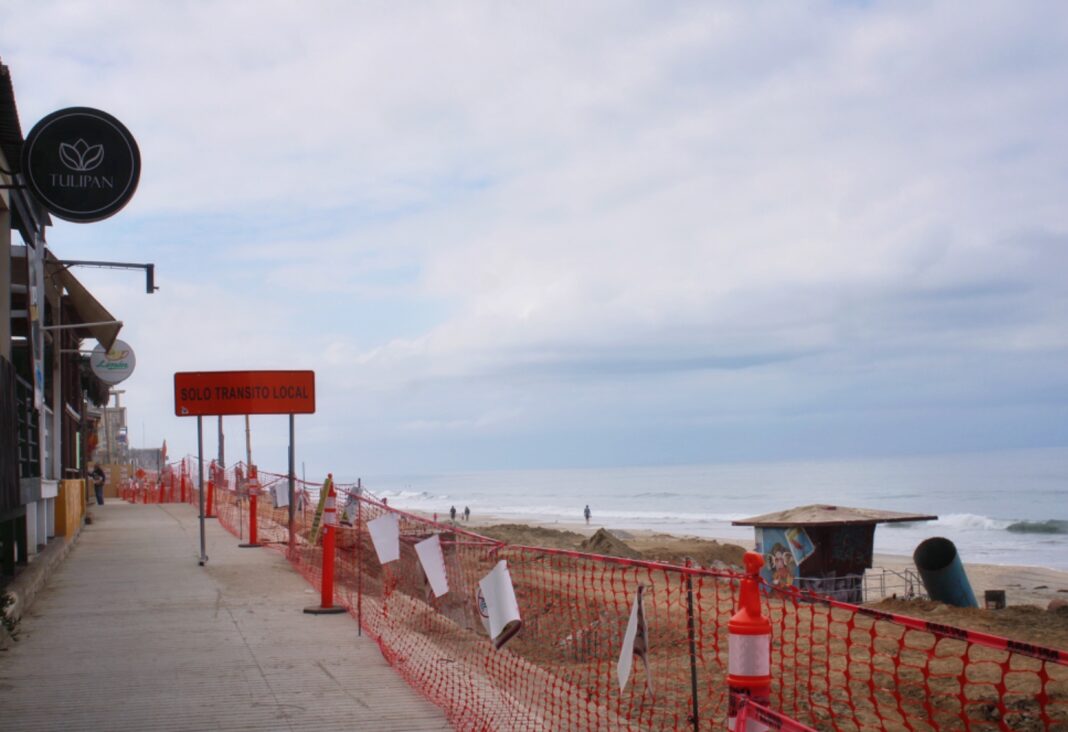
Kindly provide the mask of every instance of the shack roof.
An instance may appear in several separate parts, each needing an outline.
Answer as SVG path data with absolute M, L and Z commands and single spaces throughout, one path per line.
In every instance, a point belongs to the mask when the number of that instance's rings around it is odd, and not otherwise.
M 853 525 L 936 520 L 936 515 L 914 514 L 891 511 L 819 504 L 812 504 L 734 521 L 733 525 L 743 526 L 770 527 Z

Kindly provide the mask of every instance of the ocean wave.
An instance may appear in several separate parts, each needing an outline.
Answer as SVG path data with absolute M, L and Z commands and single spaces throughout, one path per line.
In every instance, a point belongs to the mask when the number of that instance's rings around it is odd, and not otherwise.
M 734 513 L 721 513 L 649 512 L 633 511 L 631 512 L 615 512 L 619 518 L 640 520 L 644 519 L 655 520 L 718 524 L 729 523 L 746 517 L 746 514 Z
M 659 526 L 675 523 L 700 524 L 704 523 L 720 525 L 742 518 L 745 514 L 727 513 L 699 513 L 664 511 L 617 510 L 619 509 L 600 510 L 597 505 L 591 505 L 593 512 L 593 520 L 598 523 L 613 522 L 621 522 L 631 526 L 638 524 L 647 524 Z M 581 506 L 568 507 L 548 504 L 538 505 L 524 505 L 480 504 L 476 507 L 484 514 L 505 517 L 531 517 L 543 520 L 573 520 L 581 517 Z
M 675 498 L 680 497 L 681 494 L 673 492 L 647 492 L 635 494 L 633 497 L 638 498 L 654 498 L 658 499 L 669 498 Z
M 940 517 L 934 524 L 940 526 L 945 526 L 960 530 L 1003 530 L 1013 522 L 996 519 L 981 515 L 964 513 L 962 514 L 950 514 Z
M 1019 521 L 1011 524 L 1006 528 L 1010 532 L 1017 533 L 1040 534 L 1068 534 L 1068 520 L 1058 520 L 1053 519 L 1042 521 Z
M 376 491 L 369 487 L 369 490 L 377 495 L 387 497 L 398 502 L 407 502 L 411 501 L 415 502 L 429 500 L 447 500 L 449 496 L 434 495 L 426 491 L 386 490 Z

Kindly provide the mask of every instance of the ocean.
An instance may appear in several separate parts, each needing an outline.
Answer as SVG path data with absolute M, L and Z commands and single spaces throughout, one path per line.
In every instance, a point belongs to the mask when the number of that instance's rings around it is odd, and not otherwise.
M 813 503 L 938 515 L 937 521 L 878 525 L 874 537 L 876 553 L 910 556 L 921 541 L 937 535 L 953 541 L 963 562 L 1037 566 L 1068 571 L 1068 447 L 893 458 L 615 468 L 494 471 L 426 475 L 364 476 L 364 486 L 376 496 L 387 497 L 391 506 L 448 516 L 449 506 L 470 507 L 473 516 L 496 516 L 506 521 L 580 523 L 586 503 L 594 514 L 591 524 L 614 529 L 644 529 L 701 537 L 734 539 L 753 545 L 754 529 L 730 525 L 734 520 Z

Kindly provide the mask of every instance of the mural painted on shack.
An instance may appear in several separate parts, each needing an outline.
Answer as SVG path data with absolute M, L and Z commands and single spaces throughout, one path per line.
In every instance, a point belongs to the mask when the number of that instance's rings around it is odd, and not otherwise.
M 805 530 L 801 527 L 779 528 L 756 528 L 756 550 L 764 555 L 765 563 L 761 571 L 762 577 L 771 585 L 782 587 L 793 587 L 800 576 L 800 564 L 815 551 L 815 546 Z

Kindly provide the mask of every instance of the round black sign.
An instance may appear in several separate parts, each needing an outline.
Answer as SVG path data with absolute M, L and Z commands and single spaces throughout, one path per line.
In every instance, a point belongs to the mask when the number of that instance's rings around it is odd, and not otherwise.
M 140 171 L 140 156 L 136 141 L 124 125 L 109 114 L 92 108 L 77 107 L 56 111 L 41 119 L 28 134 L 22 151 L 22 172 L 31 191 L 50 212 L 60 218 L 76 222 L 93 222 L 109 217 L 124 207 L 137 189 Z

